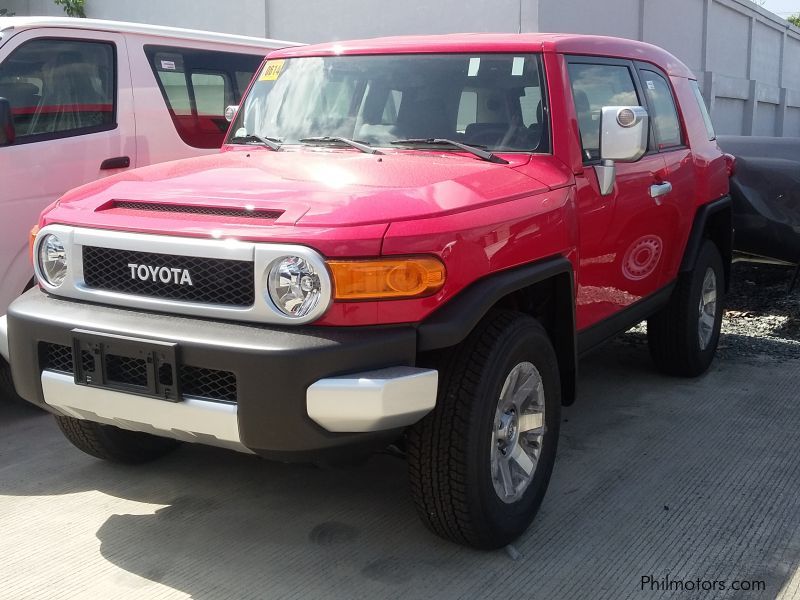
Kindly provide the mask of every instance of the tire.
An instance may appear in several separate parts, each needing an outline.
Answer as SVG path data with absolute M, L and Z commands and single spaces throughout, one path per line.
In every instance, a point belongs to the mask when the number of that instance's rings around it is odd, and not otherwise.
M 0 401 L 9 402 L 16 404 L 33 407 L 36 406 L 27 402 L 17 394 L 13 382 L 10 370 L 10 367 L 6 361 L 0 358 Z
M 511 311 L 492 311 L 463 343 L 438 355 L 439 385 L 437 404 L 433 411 L 408 431 L 407 452 L 411 491 L 420 518 L 431 531 L 448 540 L 481 549 L 495 549 L 509 544 L 528 528 L 544 497 L 554 463 L 559 432 L 561 395 L 557 358 L 544 328 L 531 317 Z M 516 368 L 519 378 L 513 389 L 530 377 L 540 376 L 542 395 L 536 403 L 544 408 L 544 418 L 529 415 L 516 422 L 516 432 L 502 424 L 511 413 L 498 410 L 504 385 Z M 519 462 L 509 466 L 514 492 L 509 495 L 496 466 L 514 453 L 501 454 L 500 447 L 511 448 L 501 434 L 519 439 L 518 431 L 536 422 L 537 426 L 524 435 L 539 442 L 533 446 L 519 441 L 519 447 L 538 448 L 538 460 L 529 459 L 534 465 L 526 486 L 512 480 L 524 474 Z
M 160 458 L 177 448 L 180 443 L 175 440 L 159 437 L 144 433 L 130 431 L 89 421 L 67 417 L 56 416 L 56 422 L 63 433 L 72 444 L 85 453 L 99 459 L 126 464 L 140 464 Z
M 713 360 L 719 341 L 724 305 L 725 275 L 721 255 L 714 243 L 706 239 L 702 246 L 694 268 L 691 272 L 681 274 L 667 306 L 647 320 L 648 344 L 653 361 L 658 369 L 669 375 L 695 377 L 705 372 Z M 713 279 L 713 308 L 708 302 L 710 293 L 709 276 Z M 704 285 L 707 293 L 704 301 Z M 701 332 L 701 319 L 704 323 Z

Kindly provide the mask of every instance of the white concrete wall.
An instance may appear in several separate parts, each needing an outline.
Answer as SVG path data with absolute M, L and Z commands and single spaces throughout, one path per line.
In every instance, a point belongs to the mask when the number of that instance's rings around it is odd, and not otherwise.
M 205 29 L 313 43 L 319 41 L 406 34 L 428 34 L 474 31 L 516 32 L 521 31 L 566 31 L 612 35 L 643 40 L 665 47 L 685 62 L 698 76 L 719 133 L 800 136 L 800 30 L 746 0 L 468 0 L 211 0 L 86 0 L 87 13 L 91 17 L 144 22 Z M 0 4 L 22 14 L 64 14 L 49 0 L 0 0 Z
M 312 43 L 329 40 L 412 34 L 434 34 L 458 32 L 520 32 L 521 18 L 526 31 L 537 31 L 536 2 L 527 0 L 523 3 L 518 0 L 406 0 L 398 2 L 385 0 L 305 0 L 301 1 L 274 0 L 269 2 L 269 33 L 271 37 Z
M 800 136 L 800 30 L 747 0 L 541 0 L 539 25 L 543 31 L 575 31 L 617 35 L 645 41 L 664 47 L 685 62 L 698 75 L 718 133 L 727 134 Z

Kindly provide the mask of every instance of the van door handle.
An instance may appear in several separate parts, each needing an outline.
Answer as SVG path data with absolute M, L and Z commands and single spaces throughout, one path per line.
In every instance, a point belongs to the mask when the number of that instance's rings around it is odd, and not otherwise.
M 101 163 L 100 170 L 104 170 L 121 169 L 130 167 L 131 162 L 129 156 L 121 156 L 123 157 L 118 157 L 106 159 Z
M 660 205 L 661 201 L 657 199 L 665 195 L 670 193 L 672 190 L 672 186 L 670 182 L 663 182 L 658 184 L 654 184 L 650 186 L 649 191 L 650 196 L 656 201 L 656 204 Z

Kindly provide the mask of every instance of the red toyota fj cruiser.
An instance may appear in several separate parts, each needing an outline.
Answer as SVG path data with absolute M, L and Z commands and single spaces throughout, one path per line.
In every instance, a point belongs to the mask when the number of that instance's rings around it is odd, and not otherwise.
M 62 431 L 77 447 L 99 458 L 142 463 L 173 449 L 179 440 L 217 445 L 287 461 L 332 461 L 396 444 L 406 452 L 412 490 L 421 518 L 436 534 L 483 549 L 505 545 L 526 530 L 544 496 L 556 454 L 561 406 L 574 400 L 578 357 L 608 338 L 647 318 L 649 346 L 656 366 L 669 373 L 693 377 L 708 369 L 717 346 L 731 254 L 730 159 L 718 149 L 695 77 L 679 60 L 655 46 L 627 40 L 561 33 L 390 38 L 291 48 L 270 54 L 237 112 L 221 154 L 135 170 L 75 189 L 44 212 L 31 240 L 38 286 L 12 304 L 0 335 L 19 395 L 55 414 Z

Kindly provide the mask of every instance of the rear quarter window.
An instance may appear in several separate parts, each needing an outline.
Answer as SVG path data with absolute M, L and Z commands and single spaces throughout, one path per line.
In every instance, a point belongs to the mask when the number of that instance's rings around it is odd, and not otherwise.
M 690 80 L 690 86 L 697 102 L 704 122 L 707 134 L 708 140 L 712 141 L 716 139 L 716 136 L 710 116 L 704 100 L 699 88 L 698 82 L 695 80 Z
M 149 63 L 162 94 L 177 132 L 185 143 L 196 148 L 210 149 L 221 147 L 228 125 L 224 115 L 226 106 L 238 104 L 246 88 L 264 58 L 257 55 L 149 45 L 144 48 Z

